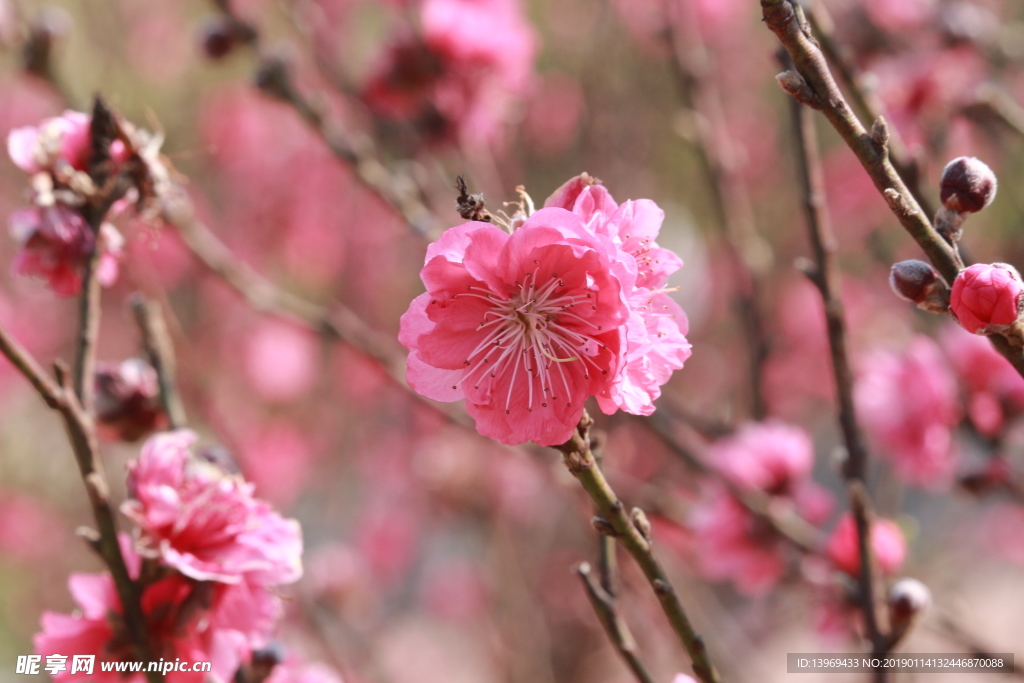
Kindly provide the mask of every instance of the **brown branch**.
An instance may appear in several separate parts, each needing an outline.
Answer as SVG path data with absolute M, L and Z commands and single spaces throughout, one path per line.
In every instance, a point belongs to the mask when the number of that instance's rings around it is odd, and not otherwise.
M 615 604 L 615 598 L 603 588 L 599 579 L 595 578 L 589 563 L 584 562 L 577 567 L 576 572 L 584 586 L 591 604 L 611 642 L 639 683 L 654 683 L 654 679 L 647 671 L 637 651 L 637 644 L 628 626 L 618 613 Z
M 870 133 L 861 124 L 837 86 L 821 49 L 813 37 L 801 9 L 790 0 L 761 0 L 764 21 L 776 35 L 792 59 L 796 70 L 786 72 L 779 77 L 780 85 L 799 101 L 821 112 L 856 156 L 900 223 L 923 250 L 936 268 L 951 284 L 964 266 L 956 250 L 937 233 L 923 210 L 896 171 L 890 159 L 888 149 L 889 133 L 883 118 L 876 119 Z M 990 339 L 997 350 L 1024 376 L 1024 349 L 1014 347 L 1007 338 L 991 334 Z
M 800 180 L 814 263 L 804 270 L 818 289 L 823 301 L 838 405 L 838 419 L 847 453 L 843 468 L 856 527 L 860 560 L 860 605 L 864 615 L 865 627 L 874 655 L 884 655 L 890 648 L 879 608 L 879 590 L 881 586 L 871 542 L 873 515 L 865 486 L 867 467 L 867 451 L 857 421 L 853 396 L 854 380 L 848 355 L 846 326 L 838 272 L 834 260 L 836 244 L 827 210 L 824 180 L 814 122 L 810 110 L 794 99 L 790 102 L 797 146 Z M 882 683 L 888 680 L 888 673 L 883 667 L 874 671 L 874 681 Z
M 134 294 L 131 300 L 134 315 L 142 337 L 142 343 L 148 361 L 157 373 L 161 403 L 168 418 L 171 429 L 180 429 L 187 426 L 187 416 L 177 387 L 176 376 L 176 362 L 173 345 L 158 303 L 154 301 L 148 301 L 140 294 Z
M 738 166 L 738 151 L 725 123 L 725 116 L 711 57 L 703 41 L 698 15 L 691 2 L 670 3 L 668 22 L 675 74 L 685 103 L 692 110 L 695 119 L 693 148 L 708 182 L 726 254 L 733 269 L 736 303 L 749 352 L 749 378 L 751 390 L 751 417 L 756 420 L 762 420 L 767 413 L 763 387 L 763 368 L 771 350 L 756 294 L 760 291 L 758 271 L 764 268 L 758 265 L 767 246 L 757 233 L 752 205 L 746 183 Z
M 614 536 L 634 558 L 646 577 L 671 625 L 691 659 L 695 676 L 704 683 L 720 683 L 720 677 L 713 664 L 703 639 L 694 629 L 673 586 L 652 547 L 649 525 L 639 508 L 628 514 L 623 503 L 614 492 L 598 467 L 591 448 L 589 432 L 592 421 L 585 412 L 572 438 L 563 445 L 556 447 L 562 454 L 567 469 L 580 483 L 596 505 L 599 515 L 594 521 L 596 527 L 603 533 Z
M 109 500 L 109 489 L 103 471 L 93 419 L 83 408 L 70 384 L 67 368 L 61 364 L 56 364 L 57 381 L 53 380 L 30 354 L 9 333 L 0 323 L 0 351 L 32 385 L 49 407 L 58 412 L 62 417 L 97 526 L 98 534 L 92 544 L 110 571 L 122 606 L 125 626 L 138 661 L 153 661 L 152 649 L 140 604 L 138 586 L 131 578 L 125 563 L 118 540 L 116 518 Z M 146 672 L 150 683 L 158 683 L 164 679 L 159 672 Z
M 858 115 L 869 121 L 874 121 L 886 115 L 886 108 L 880 97 L 873 88 L 866 87 L 858 67 L 845 49 L 839 44 L 834 35 L 835 25 L 824 3 L 819 0 L 801 0 L 811 27 L 828 61 L 836 71 Z M 936 209 L 924 190 L 922 170 L 919 161 L 909 151 L 897 129 L 890 128 L 888 146 L 889 157 L 894 167 L 926 214 L 932 217 Z

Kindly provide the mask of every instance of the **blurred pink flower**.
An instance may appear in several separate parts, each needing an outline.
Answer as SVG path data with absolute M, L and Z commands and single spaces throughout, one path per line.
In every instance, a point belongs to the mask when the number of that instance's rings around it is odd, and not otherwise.
M 883 574 L 891 576 L 896 574 L 904 563 L 907 551 L 905 539 L 901 530 L 895 522 L 885 519 L 876 519 L 871 528 L 871 542 L 878 565 Z M 848 512 L 841 517 L 828 542 L 827 554 L 837 568 L 850 576 L 858 577 L 860 569 L 860 557 L 856 525 L 852 514 Z
M 945 488 L 951 484 L 956 464 L 953 435 L 960 418 L 956 380 L 935 342 L 922 335 L 916 335 L 906 352 L 901 354 L 879 349 L 864 355 L 861 359 L 855 391 L 856 406 L 865 430 L 881 451 L 891 462 L 897 475 L 907 482 L 933 489 Z
M 778 583 L 787 568 L 781 540 L 767 524 L 761 522 L 740 502 L 721 486 L 708 486 L 709 496 L 693 510 L 689 523 L 694 535 L 692 548 L 701 574 L 711 580 L 731 580 L 740 592 L 749 595 L 763 595 Z
M 1016 413 L 1024 410 L 1024 380 L 1003 356 L 996 351 L 989 340 L 980 336 L 969 334 L 958 326 L 950 324 L 941 331 L 940 340 L 948 358 L 967 392 L 967 412 L 974 426 L 984 435 L 994 437 L 1002 431 L 1007 412 Z
M 536 39 L 516 0 L 425 0 L 421 6 L 422 35 L 405 33 L 394 39 L 364 87 L 364 98 L 380 116 L 406 121 L 414 121 L 434 138 L 464 140 L 477 144 L 500 140 L 502 123 L 516 99 L 524 95 L 529 84 Z
M 623 328 L 630 313 L 623 296 L 632 290 L 636 264 L 621 261 L 613 243 L 590 232 L 579 217 L 562 209 L 541 209 L 511 236 L 490 223 L 470 222 L 447 231 L 428 250 L 421 275 L 428 292 L 416 298 L 401 320 L 400 341 L 409 349 L 408 380 L 418 392 L 437 401 L 465 400 L 480 433 L 510 445 L 532 440 L 543 446 L 563 443 L 570 437 L 583 411 L 585 398 L 605 392 L 620 369 Z
M 886 31 L 895 32 L 919 29 L 936 15 L 936 4 L 934 0 L 905 0 L 895 3 L 884 0 L 866 0 L 863 4 L 865 12 L 871 20 L 877 27 Z
M 91 118 L 88 114 L 67 110 L 60 116 L 46 119 L 36 126 L 26 126 L 11 130 L 7 138 L 8 153 L 15 165 L 31 175 L 52 168 L 59 159 L 77 170 L 86 170 L 91 150 L 90 128 Z
M 488 594 L 480 568 L 470 561 L 462 559 L 447 559 L 430 568 L 420 587 L 420 599 L 425 607 L 437 617 L 477 624 L 488 606 Z
M 307 436 L 292 423 L 277 420 L 252 426 L 241 433 L 238 452 L 246 478 L 254 484 L 256 493 L 281 507 L 287 507 L 297 498 L 307 484 L 314 465 L 314 454 Z
M 62 521 L 58 512 L 45 501 L 21 493 L 5 492 L 0 495 L 0 555 L 30 562 L 38 562 L 59 554 L 62 549 L 62 539 L 65 535 L 65 525 Z
M 214 680 L 230 681 L 241 662 L 247 659 L 252 649 L 264 646 L 281 612 L 280 600 L 265 588 L 244 582 L 237 585 L 197 583 L 176 573 L 144 586 L 141 597 L 142 610 L 155 655 L 168 660 L 211 661 Z M 54 676 L 61 683 L 84 680 L 112 683 L 129 680 L 134 683 L 144 681 L 144 676 L 139 674 L 125 678 L 120 672 L 102 672 L 100 662 L 135 660 L 135 654 L 122 634 L 121 604 L 110 574 L 91 574 L 75 573 L 69 579 L 69 588 L 79 609 L 72 615 L 46 612 L 41 617 L 41 631 L 33 638 L 37 654 L 95 654 L 98 660 L 91 676 L 81 672 L 70 674 L 70 667 Z M 141 561 L 127 536 L 121 536 L 122 550 L 131 575 L 137 578 Z M 201 683 L 208 678 L 201 672 L 171 672 L 166 675 L 168 683 Z
M 12 264 L 16 274 L 45 279 L 52 290 L 60 296 L 73 296 L 80 290 L 87 261 L 95 243 L 95 236 L 80 214 L 61 204 L 50 206 L 35 206 L 14 212 L 8 219 L 9 229 L 19 247 Z M 96 276 L 102 285 L 109 286 L 116 281 L 118 274 L 118 261 L 122 253 L 124 241 L 119 232 L 110 224 L 104 222 L 100 231 L 100 247 L 103 251 Z
M 288 323 L 270 320 L 262 320 L 246 340 L 243 350 L 246 375 L 252 385 L 263 398 L 274 401 L 285 402 L 295 400 L 308 391 L 316 379 L 318 347 L 316 337 L 307 331 Z
M 813 444 L 810 437 L 803 429 L 774 420 L 770 420 L 763 423 L 746 422 L 732 435 L 714 443 L 710 450 L 710 464 L 732 483 L 745 489 L 764 491 L 774 495 L 791 495 L 809 475 L 813 466 L 814 456 Z
M 695 679 L 687 675 L 680 673 L 673 679 L 672 683 L 698 683 Z
M 1007 264 L 996 263 L 992 264 L 975 264 L 961 271 L 953 283 L 950 300 L 950 309 L 960 324 L 969 332 L 980 334 L 1017 322 L 1024 304 L 1024 284 L 1015 268 Z
M 268 504 L 252 497 L 253 486 L 236 476 L 227 475 L 214 466 L 192 458 L 191 447 L 197 437 L 190 431 L 180 430 L 156 435 L 147 441 L 138 460 L 129 464 L 128 485 L 132 498 L 124 503 L 122 511 L 139 526 L 141 547 L 158 555 L 166 563 L 193 579 L 238 584 L 248 581 L 269 585 L 291 583 L 301 576 L 302 533 L 296 521 L 282 518 Z

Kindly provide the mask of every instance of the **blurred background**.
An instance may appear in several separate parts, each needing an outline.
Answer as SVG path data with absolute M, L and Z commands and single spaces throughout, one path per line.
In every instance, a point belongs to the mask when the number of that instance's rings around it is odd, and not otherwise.
M 128 120 L 166 135 L 164 148 L 202 219 L 236 256 L 283 289 L 329 308 L 343 304 L 385 337 L 396 337 L 399 317 L 422 288 L 418 275 L 429 238 L 463 221 L 455 210 L 457 174 L 496 211 L 522 184 L 538 206 L 561 184 L 584 170 L 602 180 L 616 200 L 652 198 L 667 214 L 659 241 L 686 262 L 670 283 L 689 318 L 693 356 L 666 387 L 658 413 L 649 420 L 600 416 L 607 475 L 622 498 L 649 511 L 658 548 L 727 681 L 783 680 L 786 652 L 856 652 L 858 621 L 830 538 L 847 504 L 837 466 L 840 448 L 822 307 L 817 292 L 792 264 L 808 252 L 788 102 L 776 84 L 777 44 L 753 0 L 390 0 L 101 1 L 3 1 L 0 6 L 0 133 L 74 108 L 84 112 L 99 92 Z M 128 295 L 139 290 L 163 304 L 179 360 L 179 379 L 190 421 L 206 444 L 223 444 L 261 496 L 303 524 L 306 575 L 285 593 L 288 615 L 279 632 L 286 647 L 331 664 L 350 683 L 624 683 L 631 679 L 601 630 L 573 568 L 597 557 L 589 503 L 552 449 L 503 448 L 452 422 L 401 387 L 366 353 L 294 322 L 260 312 L 192 255 L 173 226 L 133 219 L 118 223 L 128 242 L 120 281 L 105 293 L 99 358 L 117 363 L 140 353 Z M 984 344 L 946 318 L 917 311 L 891 293 L 886 280 L 893 262 L 920 256 L 848 149 L 818 120 L 863 422 L 872 449 L 870 487 L 879 515 L 893 522 L 896 547 L 887 581 L 913 576 L 930 587 L 934 604 L 901 648 L 910 652 L 1019 651 L 1024 630 L 1024 488 L 1018 486 L 1024 442 L 1024 382 Z M 978 156 L 996 171 L 1002 187 L 992 206 L 968 221 L 962 245 L 971 259 L 1024 265 L 1023 203 L 1015 190 L 1024 176 L 1024 6 L 997 0 L 833 0 L 821 3 L 837 28 L 827 30 L 859 88 L 899 134 L 924 196 L 935 206 L 940 170 L 954 156 Z M 13 680 L 16 655 L 28 653 L 43 610 L 71 611 L 66 576 L 100 566 L 74 532 L 91 518 L 59 421 L 5 360 L 0 363 L 0 680 Z M 809 523 L 809 536 L 800 544 L 734 501 L 714 461 L 735 428 L 768 418 L 798 426 L 814 440 L 813 501 L 797 500 L 793 491 L 766 491 L 770 504 Z M 42 360 L 71 357 L 77 304 L 0 267 L 0 320 Z M 689 666 L 641 576 L 625 557 L 619 604 L 655 677 L 666 682 Z M 388 204 L 320 134 L 384 166 L 388 186 L 413 199 L 415 222 Z M 0 208 L 6 216 L 26 203 L 25 174 L 0 162 Z M 124 462 L 138 454 L 139 443 L 104 442 L 107 472 L 121 500 Z M 319 129 L 275 93 L 272 66 L 283 64 Z M 16 244 L 0 239 L 0 262 L 10 263 Z M 898 680 L 939 680 L 955 676 L 903 674 Z

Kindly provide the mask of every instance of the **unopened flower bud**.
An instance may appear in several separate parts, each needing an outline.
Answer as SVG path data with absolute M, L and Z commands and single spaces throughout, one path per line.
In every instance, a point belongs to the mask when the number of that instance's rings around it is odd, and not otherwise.
M 1024 306 L 1024 285 L 1018 272 L 1013 266 L 1003 263 L 973 265 L 960 272 L 953 284 L 950 299 L 950 310 L 964 329 L 975 334 L 983 334 L 1000 331 L 1016 322 Z
M 237 47 L 254 39 L 255 34 L 252 28 L 231 17 L 222 17 L 213 18 L 204 25 L 201 37 L 201 46 L 204 54 L 211 59 L 220 59 L 226 56 Z
M 943 314 L 948 312 L 950 292 L 948 286 L 931 265 L 919 260 L 906 260 L 893 265 L 890 274 L 890 286 L 895 293 L 902 298 L 918 305 L 923 310 Z
M 977 212 L 991 204 L 997 192 L 997 179 L 994 173 L 985 163 L 974 157 L 959 157 L 948 163 L 943 172 L 940 184 L 940 198 L 943 206 L 952 211 L 963 214 Z
M 159 387 L 156 373 L 153 368 L 140 359 L 130 359 L 118 364 L 101 364 L 95 375 L 97 420 L 120 440 L 133 441 L 156 429 L 163 422 L 164 418 L 159 398 Z
M 931 603 L 931 594 L 926 585 L 916 579 L 904 578 L 895 583 L 889 591 L 888 602 L 893 638 L 898 640 L 907 633 L 916 621 L 927 609 Z

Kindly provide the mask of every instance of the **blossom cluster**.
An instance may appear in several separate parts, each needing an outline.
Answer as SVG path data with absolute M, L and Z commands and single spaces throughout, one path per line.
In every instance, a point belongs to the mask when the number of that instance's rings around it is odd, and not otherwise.
M 147 440 L 138 460 L 129 464 L 128 485 L 130 496 L 121 511 L 138 526 L 134 538 L 121 535 L 122 552 L 131 576 L 140 586 L 142 614 L 155 655 L 166 660 L 211 661 L 214 680 L 230 681 L 242 664 L 249 662 L 254 651 L 268 646 L 283 609 L 275 588 L 296 581 L 301 575 L 302 538 L 298 522 L 284 518 L 254 496 L 252 484 L 191 453 L 196 436 L 188 430 L 160 433 Z M 65 653 L 95 654 L 101 661 L 122 661 L 136 658 L 123 631 L 122 606 L 110 574 L 80 574 L 71 575 L 68 586 L 79 608 L 75 614 L 43 613 L 41 632 L 35 636 L 35 650 L 42 655 Z M 204 680 L 201 673 L 172 672 L 166 678 L 181 683 Z M 58 681 L 82 680 L 84 674 L 65 671 L 56 676 Z M 119 680 L 120 673 L 109 673 L 109 681 Z
M 651 414 L 661 387 L 690 355 L 686 316 L 668 295 L 667 278 L 682 266 L 680 258 L 655 242 L 665 214 L 650 200 L 627 201 L 619 206 L 605 187 L 584 173 L 566 183 L 536 212 L 514 218 L 511 235 L 490 222 L 472 221 L 448 230 L 428 248 L 421 276 L 428 291 L 416 298 L 401 319 L 400 341 L 409 349 L 408 382 L 417 392 L 437 401 L 463 400 L 480 433 L 510 445 L 531 440 L 543 446 L 567 442 L 583 413 L 585 399 L 594 395 L 605 414 L 621 409 L 634 414 Z

